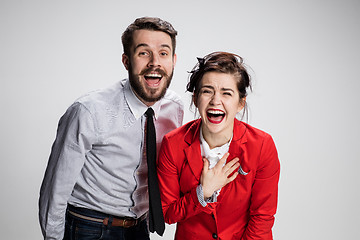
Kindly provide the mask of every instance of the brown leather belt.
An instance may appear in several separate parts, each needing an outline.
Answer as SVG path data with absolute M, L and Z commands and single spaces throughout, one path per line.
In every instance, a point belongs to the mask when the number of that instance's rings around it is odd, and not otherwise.
M 113 219 L 111 225 L 112 226 L 128 228 L 135 226 L 146 218 L 146 213 L 139 218 L 138 219 L 130 218 L 125 218 L 113 217 Z M 109 222 L 109 217 L 107 217 L 103 219 L 95 218 L 83 215 L 69 210 L 69 213 L 74 216 L 79 218 L 91 221 L 102 223 L 107 226 L 108 226 Z

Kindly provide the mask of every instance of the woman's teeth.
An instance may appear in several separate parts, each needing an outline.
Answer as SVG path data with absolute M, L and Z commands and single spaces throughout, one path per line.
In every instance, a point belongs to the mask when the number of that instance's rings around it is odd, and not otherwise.
M 224 112 L 219 110 L 209 110 L 207 111 L 209 114 L 218 115 L 224 115 Z
M 212 123 L 216 123 L 215 124 L 219 123 L 224 119 L 225 115 L 226 114 L 222 111 L 218 110 L 208 110 L 207 112 L 207 116 L 208 120 Z

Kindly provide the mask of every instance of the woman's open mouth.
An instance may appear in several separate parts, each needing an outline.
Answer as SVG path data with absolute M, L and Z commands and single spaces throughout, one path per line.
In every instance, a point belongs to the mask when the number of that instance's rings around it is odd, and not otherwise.
M 225 112 L 221 110 L 215 109 L 217 110 L 213 109 L 209 109 L 209 111 L 208 109 L 206 113 L 207 115 L 207 119 L 212 123 L 217 124 L 221 123 L 225 116 Z

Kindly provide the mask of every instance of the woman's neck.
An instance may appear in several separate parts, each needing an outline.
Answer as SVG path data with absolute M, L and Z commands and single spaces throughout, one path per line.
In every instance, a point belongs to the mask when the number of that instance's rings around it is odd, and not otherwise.
M 205 140 L 208 144 L 210 148 L 211 149 L 222 146 L 230 141 L 233 135 L 233 133 L 232 131 L 230 132 L 212 133 L 203 128 L 202 129 L 202 133 Z

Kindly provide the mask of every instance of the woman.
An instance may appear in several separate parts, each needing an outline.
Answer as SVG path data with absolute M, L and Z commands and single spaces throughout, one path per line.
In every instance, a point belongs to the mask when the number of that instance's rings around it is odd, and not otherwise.
M 163 140 L 158 162 L 158 173 L 160 190 L 165 221 L 170 224 L 177 223 L 175 239 L 220 239 L 224 240 L 233 239 L 272 239 L 272 228 L 277 205 L 278 182 L 280 169 L 276 148 L 270 135 L 236 119 L 236 115 L 246 106 L 247 89 L 251 88 L 249 76 L 243 64 L 242 58 L 234 54 L 222 52 L 216 52 L 206 56 L 197 64 L 191 73 L 190 80 L 187 86 L 187 90 L 193 93 L 193 102 L 199 112 L 201 118 L 190 122 L 166 135 Z

